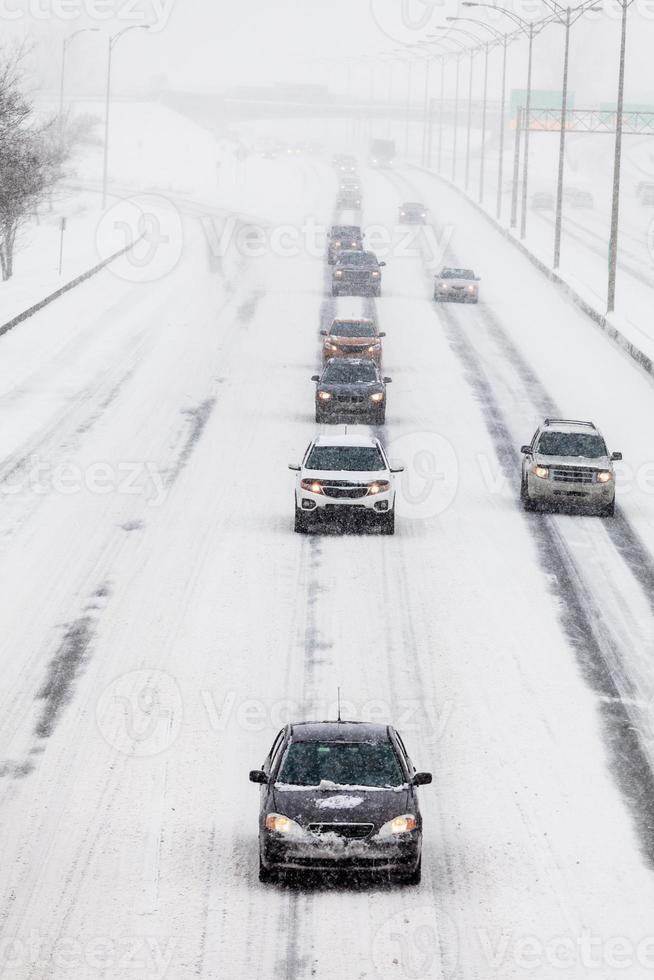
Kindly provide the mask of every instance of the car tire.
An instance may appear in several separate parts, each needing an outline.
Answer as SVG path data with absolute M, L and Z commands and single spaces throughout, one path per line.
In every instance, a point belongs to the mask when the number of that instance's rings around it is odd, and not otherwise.
M 266 868 L 263 864 L 260 857 L 259 860 L 259 867 L 258 878 L 261 883 L 266 884 L 274 883 L 277 878 L 276 872 Z
M 421 880 L 421 857 L 416 867 L 413 871 L 407 874 L 402 874 L 398 876 L 398 881 L 402 884 L 409 886 L 416 886 L 420 884 Z
M 308 517 L 302 510 L 295 505 L 294 533 L 304 534 L 308 533 L 309 527 Z
M 604 518 L 611 518 L 615 516 L 615 499 L 607 507 L 603 508 L 600 512 L 600 516 Z
M 523 477 L 521 484 L 520 495 L 523 506 L 523 509 L 528 512 L 531 512 L 535 509 L 533 501 L 529 498 L 527 483 Z
M 381 296 L 381 287 L 377 287 L 373 292 L 373 297 L 378 298 L 382 297 Z
M 339 290 L 335 287 L 332 287 L 332 289 L 331 293 L 332 297 L 336 297 L 340 295 L 340 294 Z
M 315 420 L 316 424 L 325 424 L 329 422 L 329 416 L 321 412 L 316 411 L 315 416 Z
M 440 298 L 438 294 L 434 292 L 433 297 L 434 302 L 440 302 Z
M 380 526 L 382 535 L 394 535 L 395 531 L 395 518 L 394 507 L 391 511 L 380 516 Z
M 375 413 L 372 418 L 372 425 L 384 425 L 385 423 L 386 414 L 385 410 L 380 412 Z

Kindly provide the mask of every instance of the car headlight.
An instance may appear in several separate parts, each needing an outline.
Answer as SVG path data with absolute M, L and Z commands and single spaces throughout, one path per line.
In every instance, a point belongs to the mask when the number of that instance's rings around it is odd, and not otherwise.
M 549 467 L 547 467 L 536 464 L 533 467 L 531 472 L 537 477 L 543 479 L 547 479 L 549 476 Z
M 351 244 L 351 245 L 353 248 L 357 248 L 358 244 L 356 241 L 353 241 Z
M 270 831 L 292 837 L 304 836 L 304 832 L 300 825 L 286 816 L 275 813 L 270 813 L 266 816 L 265 825 L 266 829 Z
M 301 489 L 314 493 L 318 494 L 322 494 L 322 484 L 318 481 L 310 479 L 302 479 L 300 482 Z
M 380 392 L 370 395 L 370 400 L 376 403 L 383 401 L 384 397 L 385 397 L 383 392 Z
M 380 276 L 380 272 L 378 271 L 373 271 L 372 273 L 372 277 L 375 278 Z
M 475 288 L 475 287 L 471 285 L 469 286 L 468 287 L 468 291 L 473 292 L 474 292 Z
M 597 476 L 597 481 L 600 483 L 607 483 L 612 481 L 614 477 L 612 471 L 598 471 Z
M 390 488 L 390 483 L 387 481 L 377 481 L 368 485 L 369 495 L 375 495 L 380 493 L 387 492 Z
M 368 347 L 368 352 L 373 353 L 379 350 L 381 346 L 380 344 L 375 344 Z
M 325 345 L 325 349 L 329 350 L 330 351 L 338 351 L 338 346 L 326 340 Z
M 441 282 L 439 285 L 441 289 L 448 289 L 449 287 L 450 286 L 446 283 Z
M 405 814 L 396 817 L 384 824 L 379 832 L 379 837 L 388 837 L 408 833 L 417 829 L 417 820 L 414 814 Z
M 404 211 L 401 211 L 400 213 L 401 217 L 402 217 L 406 216 Z
M 341 278 L 343 274 L 342 271 L 335 271 L 334 275 L 336 279 L 337 278 Z
M 331 399 L 332 397 L 331 393 L 326 391 L 319 391 L 318 394 L 318 398 L 323 401 L 327 401 Z

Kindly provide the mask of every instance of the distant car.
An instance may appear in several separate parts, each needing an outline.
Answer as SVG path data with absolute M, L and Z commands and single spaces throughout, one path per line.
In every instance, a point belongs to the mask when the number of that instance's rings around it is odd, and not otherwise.
M 555 202 L 553 194 L 546 191 L 540 191 L 534 193 L 531 198 L 531 205 L 534 210 L 554 210 Z
M 321 335 L 325 338 L 323 344 L 323 364 L 333 357 L 349 357 L 369 359 L 381 364 L 382 348 L 381 339 L 385 336 L 385 332 L 379 332 L 377 325 L 374 320 L 367 318 L 335 318 L 329 329 L 321 331 Z
M 295 495 L 295 532 L 306 533 L 321 518 L 337 519 L 350 518 L 375 524 L 386 535 L 393 535 L 395 526 L 395 497 L 394 474 L 402 472 L 402 467 L 391 467 L 380 441 L 372 436 L 347 434 L 333 436 L 319 435 L 311 442 L 300 465 L 290 464 L 289 468 L 297 472 Z
M 434 289 L 434 300 L 438 302 L 443 301 L 478 303 L 479 288 L 478 284 L 480 280 L 471 269 L 445 267 L 435 278 Z
M 406 202 L 399 207 L 399 222 L 402 224 L 424 224 L 427 218 L 427 210 L 423 204 L 416 202 Z
M 576 188 L 566 188 L 563 192 L 563 200 L 572 207 L 583 208 L 594 208 L 594 196 L 588 191 Z
M 356 159 L 354 156 L 347 154 L 337 154 L 333 160 L 333 164 L 338 173 L 343 174 L 354 174 L 356 171 Z
M 432 782 L 431 772 L 417 772 L 397 731 L 390 725 L 348 721 L 291 723 L 279 732 L 261 768 L 250 772 L 249 780 L 261 786 L 259 824 L 259 880 L 268 882 L 284 871 L 362 872 L 383 874 L 405 884 L 416 885 L 421 879 L 422 825 L 417 789 Z
M 352 209 L 357 210 L 361 208 L 362 199 L 360 191 L 350 186 L 344 188 L 340 188 L 337 197 L 337 207 L 345 209 Z
M 346 295 L 369 295 L 377 297 L 381 296 L 381 268 L 385 266 L 385 262 L 379 262 L 374 252 L 359 250 L 344 250 L 339 253 L 332 274 L 332 296 Z
M 315 375 L 310 379 L 316 383 L 315 406 L 315 419 L 317 423 L 328 421 L 360 421 L 379 425 L 384 424 L 386 412 L 386 386 L 393 379 L 380 376 L 379 366 L 372 360 L 365 358 L 353 358 L 333 357 L 326 362 L 321 375 Z
M 360 227 L 355 225 L 335 225 L 331 227 L 328 238 L 327 257 L 328 264 L 333 265 L 341 251 L 363 250 L 363 235 Z
M 522 447 L 521 499 L 525 510 L 532 510 L 538 507 L 551 507 L 563 504 L 579 509 L 592 509 L 604 516 L 613 516 L 615 507 L 615 478 L 613 462 L 622 459 L 622 453 L 615 452 L 609 455 L 604 439 L 592 422 L 547 418 L 536 431 L 530 444 Z

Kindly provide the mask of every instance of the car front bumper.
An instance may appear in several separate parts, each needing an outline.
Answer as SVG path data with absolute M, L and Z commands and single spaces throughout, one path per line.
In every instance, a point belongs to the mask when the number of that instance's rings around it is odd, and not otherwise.
M 602 509 L 611 505 L 615 499 L 615 485 L 614 481 L 605 484 L 595 483 L 564 483 L 537 477 L 530 473 L 527 480 L 528 495 L 531 501 L 538 504 L 567 505 L 572 506 Z
M 465 303 L 468 302 L 476 302 L 478 299 L 478 291 L 444 289 L 437 286 L 435 289 L 435 295 L 440 301 L 459 302 Z
M 353 513 L 360 512 L 362 515 L 367 512 L 367 516 L 380 515 L 391 513 L 394 509 L 395 489 L 376 494 L 367 494 L 362 497 L 331 497 L 323 493 L 315 493 L 299 488 L 296 491 L 296 502 L 297 508 L 307 515 L 316 514 L 323 516 L 331 512 L 338 511 Z
M 262 831 L 260 838 L 260 853 L 262 863 L 267 870 L 307 871 L 320 870 L 336 872 L 341 871 L 408 873 L 416 869 L 421 857 L 421 835 L 419 831 L 405 835 L 401 839 L 353 841 L 338 838 L 331 834 L 328 842 L 308 833 L 303 840 L 289 840 L 268 831 Z

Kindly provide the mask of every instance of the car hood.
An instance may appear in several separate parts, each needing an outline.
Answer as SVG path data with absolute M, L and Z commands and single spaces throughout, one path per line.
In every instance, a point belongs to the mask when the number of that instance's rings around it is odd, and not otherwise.
M 375 393 L 384 390 L 384 385 L 381 381 L 367 382 L 342 383 L 319 382 L 317 386 L 320 391 L 327 391 L 333 394 L 357 394 L 362 392 L 367 393 Z
M 385 480 L 390 482 L 391 476 L 388 470 L 367 471 L 330 471 L 322 470 L 304 469 L 301 474 L 302 479 L 314 479 L 318 481 L 361 483 L 371 483 Z
M 318 787 L 285 787 L 281 784 L 275 784 L 271 798 L 272 807 L 277 812 L 289 817 L 304 827 L 310 823 L 373 823 L 377 831 L 389 820 L 415 808 L 409 787 L 405 785 L 396 789 L 375 789 L 368 787 L 338 787 L 331 789 L 322 789 Z
M 379 337 L 340 337 L 336 335 L 331 335 L 325 338 L 325 344 L 331 343 L 336 344 L 342 347 L 355 346 L 372 346 L 381 342 Z
M 443 278 L 437 275 L 436 279 L 440 284 L 459 287 L 466 286 L 472 286 L 476 288 L 478 284 L 475 280 L 463 279 Z
M 553 467 L 581 468 L 597 470 L 609 470 L 613 469 L 611 459 L 607 456 L 593 458 L 581 457 L 559 456 L 546 455 L 538 453 L 534 455 L 535 462 L 542 466 Z

